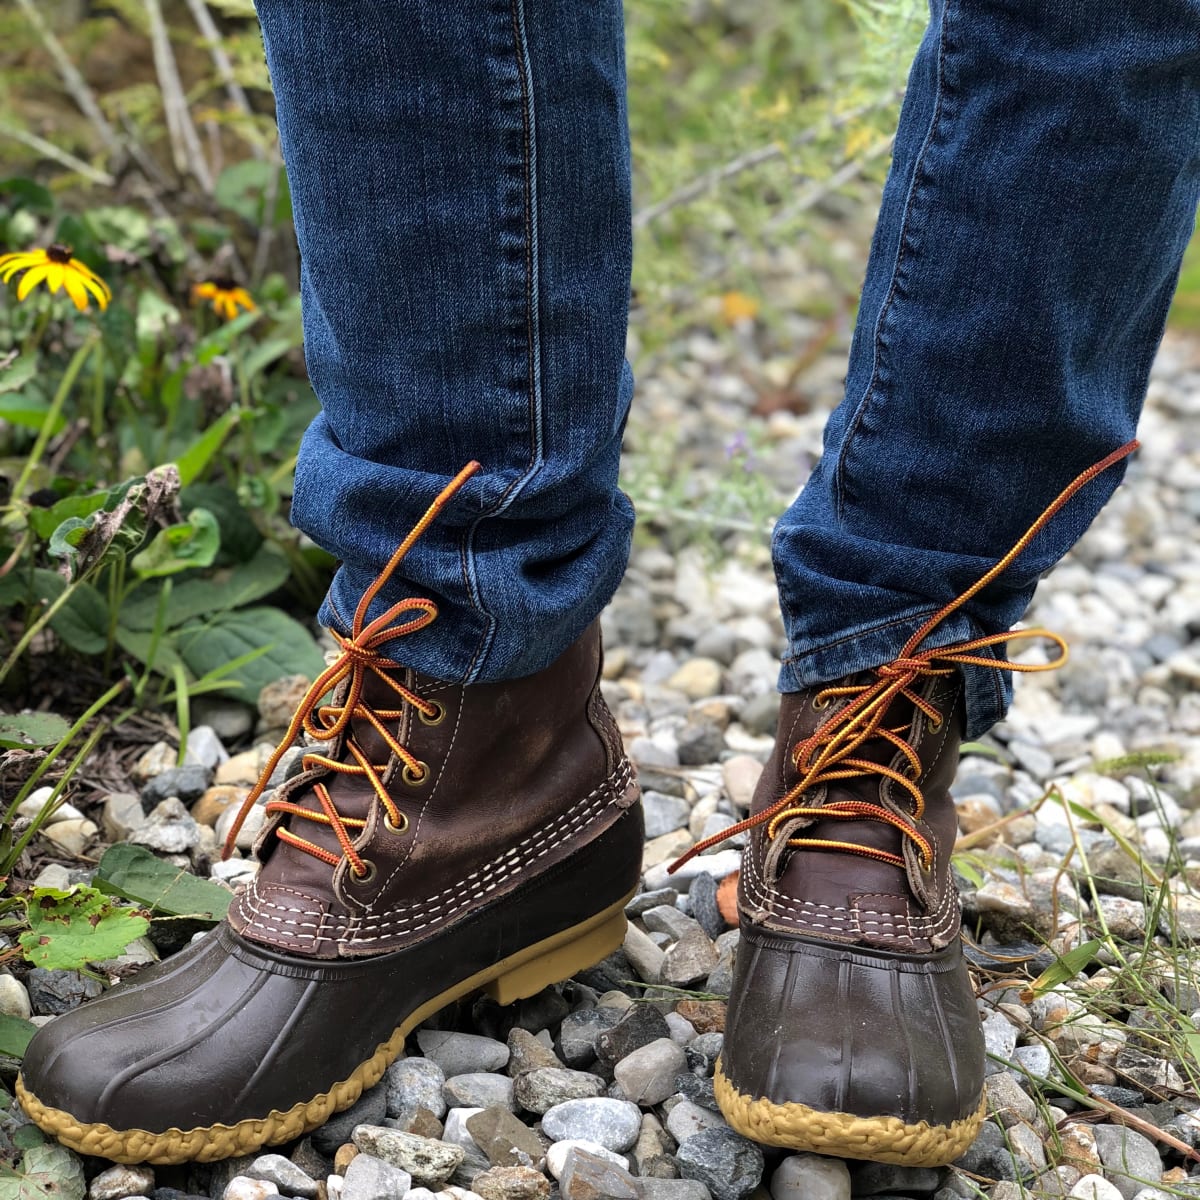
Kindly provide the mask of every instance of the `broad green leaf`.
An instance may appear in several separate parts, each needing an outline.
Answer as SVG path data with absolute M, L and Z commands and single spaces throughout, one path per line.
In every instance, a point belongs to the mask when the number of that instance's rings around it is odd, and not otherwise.
M 211 621 L 190 623 L 178 631 L 175 642 L 180 655 L 194 676 L 198 678 L 251 651 L 266 647 L 266 652 L 228 676 L 245 686 L 238 699 L 255 704 L 262 686 L 286 675 L 302 674 L 313 680 L 324 670 L 324 658 L 312 635 L 300 624 L 277 609 L 266 607 L 256 607 L 217 614 Z
M 0 394 L 10 393 L 22 387 L 37 374 L 38 361 L 34 354 L 25 354 L 18 357 L 11 364 L 0 371 Z
M 7 1014 L 0 1013 L 0 1053 L 18 1059 L 22 1057 L 37 1028 L 32 1022 Z
M 24 955 L 33 965 L 50 969 L 78 969 L 89 963 L 116 957 L 133 941 L 149 930 L 149 918 L 136 910 L 115 905 L 101 892 L 94 888 L 81 886 L 67 891 L 51 888 L 34 888 L 25 898 L 26 914 L 30 929 L 18 938 Z
M 179 490 L 178 473 L 173 463 L 154 468 L 143 477 L 135 477 L 110 490 L 103 508 L 82 519 L 69 517 L 52 535 L 49 547 L 50 554 L 64 558 L 73 578 L 83 574 L 110 558 L 134 552 L 140 547 L 150 526 L 174 515 L 174 502 Z
M 178 666 L 183 665 L 171 637 L 164 634 L 159 640 L 153 654 L 154 661 L 150 663 L 152 632 L 131 630 L 118 625 L 116 632 L 116 641 L 119 646 L 139 661 L 150 666 L 154 670 L 164 675 L 172 675 Z
M 55 745 L 69 732 L 70 726 L 63 718 L 52 713 L 28 713 L 13 715 L 0 715 L 0 746 L 7 748 L 23 748 Z
M 274 592 L 286 582 L 290 573 L 289 563 L 281 554 L 269 547 L 263 547 L 250 561 L 216 571 L 208 577 L 184 579 L 175 583 L 166 615 L 167 627 L 173 628 L 198 618 L 250 604 Z M 158 585 L 148 582 L 135 588 L 122 606 L 119 625 L 129 631 L 148 632 L 154 627 L 159 589 Z
M 120 843 L 109 848 L 101 858 L 94 881 L 95 886 L 102 891 L 134 901 L 167 916 L 185 916 L 216 921 L 223 917 L 233 896 L 228 890 L 162 861 L 145 848 L 127 843 Z
M 48 400 L 41 397 L 26 395 L 9 395 L 0 400 L 0 418 L 12 424 L 31 429 L 41 430 L 50 406 Z M 56 435 L 66 426 L 66 419 L 61 413 L 52 426 L 52 433 Z
M 142 256 L 149 254 L 152 249 L 150 234 L 150 222 L 145 213 L 128 206 L 96 206 L 88 209 L 84 218 L 95 238 L 102 243 L 110 243 L 128 252 Z
M 188 516 L 188 520 L 161 529 L 146 547 L 133 558 L 131 564 L 135 572 L 144 579 L 173 575 L 185 570 L 210 566 L 215 558 L 220 546 L 220 531 L 215 517 L 205 509 L 194 509 Z
M 176 464 L 178 468 L 181 485 L 185 487 L 195 482 L 219 449 L 240 418 L 240 410 L 235 408 L 227 411 L 212 424 L 177 459 Z
M 290 217 L 290 202 L 287 190 L 286 177 L 278 165 L 265 161 L 247 159 L 234 164 L 222 171 L 215 184 L 214 197 L 219 205 L 234 212 L 253 225 L 273 225 Z M 273 186 L 278 188 L 274 211 L 268 214 L 264 212 L 266 197 Z
M 56 1144 L 44 1144 L 30 1147 L 26 1150 L 19 1169 L 0 1167 L 0 1200 L 83 1200 L 86 1188 L 82 1159 L 65 1148 Z
M 1031 983 L 1028 990 L 1035 996 L 1051 989 L 1073 978 L 1083 970 L 1094 960 L 1102 945 L 1101 939 L 1093 939 L 1069 951 L 1058 959 Z
M 184 487 L 179 496 L 180 505 L 185 509 L 200 507 L 207 509 L 217 518 L 221 534 L 221 546 L 216 565 L 225 566 L 253 559 L 265 540 L 247 509 L 255 505 L 243 505 L 240 484 L 238 492 L 224 484 L 201 482 Z M 258 480 L 257 476 L 249 476 L 249 480 Z
M 95 655 L 104 652 L 108 644 L 109 613 L 106 601 L 92 584 L 77 581 L 73 586 L 72 594 L 51 621 L 51 628 L 70 647 L 83 654 Z M 57 599 L 68 586 L 58 573 L 39 568 L 33 572 L 35 598 L 49 603 Z
M 102 508 L 109 498 L 109 491 L 92 492 L 67 496 L 46 508 L 31 508 L 27 514 L 28 525 L 38 537 L 44 540 L 49 539 L 63 522 L 70 518 L 83 519 Z

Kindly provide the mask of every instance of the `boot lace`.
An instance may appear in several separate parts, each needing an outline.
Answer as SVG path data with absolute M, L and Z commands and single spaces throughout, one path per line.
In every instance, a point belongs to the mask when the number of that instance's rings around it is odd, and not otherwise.
M 920 713 L 935 733 L 945 717 L 917 689 L 929 678 L 952 675 L 961 665 L 1028 673 L 1057 669 L 1067 660 L 1068 648 L 1062 636 L 1041 628 L 1012 630 L 937 648 L 921 649 L 922 644 L 938 625 L 1001 575 L 1063 506 L 1087 483 L 1138 448 L 1136 440 L 1116 450 L 1075 478 L 1054 500 L 1006 554 L 966 591 L 933 614 L 911 637 L 895 660 L 874 669 L 874 682 L 823 687 L 813 699 L 814 708 L 821 709 L 836 701 L 846 701 L 832 716 L 790 750 L 791 763 L 800 776 L 796 784 L 769 807 L 697 843 L 667 868 L 671 873 L 697 855 L 731 837 L 765 824 L 768 838 L 774 840 L 783 826 L 795 820 L 878 820 L 896 829 L 914 850 L 924 871 L 933 868 L 933 845 L 916 824 L 924 815 L 926 801 L 918 781 L 924 769 L 917 751 L 907 739 Z M 896 811 L 862 799 L 836 799 L 820 804 L 804 803 L 806 794 L 821 785 L 879 776 L 903 788 L 910 802 L 909 810 Z M 879 848 L 836 839 L 789 837 L 786 844 L 801 850 L 825 850 L 871 858 L 905 869 L 905 857 Z M 1034 664 L 1018 663 L 979 652 L 1020 639 L 1048 640 L 1059 652 L 1052 661 Z M 863 757 L 860 752 L 869 741 L 891 746 L 897 767 Z M 914 708 L 911 723 L 887 725 L 887 713 L 897 698 L 907 701 Z
M 427 627 L 439 615 L 435 602 L 420 597 L 399 601 L 368 624 L 366 618 L 370 605 L 420 536 L 480 465 L 472 461 L 443 489 L 399 546 L 357 605 L 349 638 L 333 633 L 342 653 L 315 679 L 294 713 L 287 731 L 243 803 L 226 838 L 222 857 L 229 858 L 244 820 L 268 786 L 268 782 L 286 751 L 296 742 L 302 731 L 317 742 L 336 742 L 344 736 L 343 749 L 353 761 L 346 761 L 312 750 L 302 757 L 303 770 L 322 768 L 335 774 L 367 779 L 385 813 L 385 823 L 393 832 L 404 832 L 409 822 L 384 786 L 383 777 L 390 764 L 375 764 L 355 741 L 349 728 L 355 718 L 368 722 L 402 766 L 403 781 L 416 787 L 430 771 L 390 731 L 387 724 L 401 719 L 405 705 L 413 707 L 422 721 L 436 725 L 444 715 L 444 708 L 397 682 L 388 672 L 403 667 L 380 651 L 389 643 Z M 278 813 L 324 825 L 333 831 L 342 851 L 342 857 L 281 825 L 273 831 L 280 840 L 337 868 L 344 856 L 357 880 L 369 879 L 374 869 L 356 850 L 352 842 L 368 822 L 339 813 L 323 781 L 312 785 L 322 811 L 317 811 L 283 800 L 269 800 L 264 809 L 268 816 Z M 365 703 L 362 695 L 369 673 L 383 682 L 395 693 L 402 707 L 381 709 Z M 321 704 L 322 697 L 340 688 L 340 703 Z

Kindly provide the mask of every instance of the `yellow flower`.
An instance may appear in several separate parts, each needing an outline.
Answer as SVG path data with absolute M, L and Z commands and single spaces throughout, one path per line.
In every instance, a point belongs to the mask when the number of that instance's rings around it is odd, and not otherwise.
M 728 291 L 721 296 L 721 314 L 724 321 L 731 325 L 754 319 L 760 310 L 760 305 L 756 299 L 740 291 Z
M 247 290 L 228 277 L 220 277 L 194 285 L 192 290 L 193 304 L 206 300 L 210 301 L 214 312 L 225 320 L 232 321 L 239 315 L 239 307 L 248 312 L 255 311 L 257 307 Z
M 55 243 L 46 248 L 0 255 L 0 282 L 7 284 L 19 273 L 24 272 L 17 289 L 17 299 L 23 302 L 37 284 L 44 282 L 53 295 L 64 289 L 78 310 L 85 311 L 89 306 L 89 295 L 95 298 L 101 310 L 105 309 L 112 295 L 110 287 L 85 264 L 74 257 L 71 246 Z

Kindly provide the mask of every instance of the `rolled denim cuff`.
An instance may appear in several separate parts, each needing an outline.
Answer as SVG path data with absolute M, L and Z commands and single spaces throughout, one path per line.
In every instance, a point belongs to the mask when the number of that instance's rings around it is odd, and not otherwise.
M 933 615 L 933 609 L 912 610 L 881 622 L 865 624 L 846 631 L 836 639 L 818 644 L 794 643 L 782 661 L 778 685 L 781 692 L 794 692 L 824 683 L 831 683 L 858 672 L 874 669 L 897 658 L 912 635 Z M 979 738 L 1003 717 L 1012 699 L 1011 671 L 977 666 L 961 666 L 966 688 L 966 738 Z M 948 617 L 921 643 L 919 650 L 942 647 L 984 636 L 985 632 L 964 613 L 955 613 Z M 989 647 L 975 652 L 982 657 L 999 658 Z

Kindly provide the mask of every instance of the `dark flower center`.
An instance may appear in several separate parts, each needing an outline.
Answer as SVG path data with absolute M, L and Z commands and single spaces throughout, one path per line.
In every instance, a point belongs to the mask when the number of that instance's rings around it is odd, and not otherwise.
M 236 289 L 239 285 L 236 280 L 228 276 L 213 277 L 210 281 L 218 290 L 227 292 Z
M 73 254 L 73 247 L 59 243 L 54 243 L 49 246 L 46 251 L 46 256 L 50 261 L 61 264 L 65 264 L 69 262 Z

